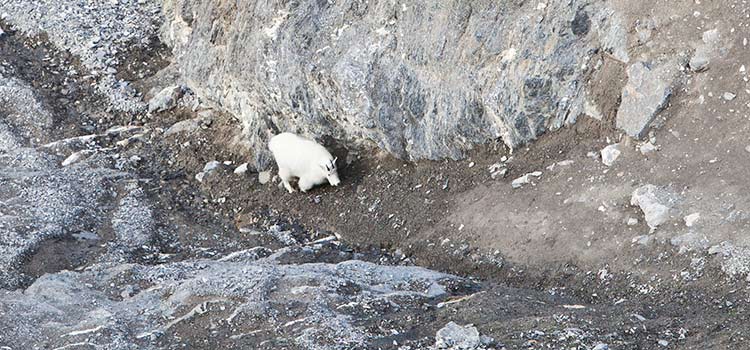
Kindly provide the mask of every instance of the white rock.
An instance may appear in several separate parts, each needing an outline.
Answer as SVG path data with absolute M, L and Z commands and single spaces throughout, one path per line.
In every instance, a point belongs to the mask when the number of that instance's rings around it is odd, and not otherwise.
M 735 99 L 736 98 L 736 94 L 729 92 L 724 92 L 722 96 L 724 100 L 729 101 L 731 101 Z
M 628 226 L 633 226 L 638 224 L 638 219 L 634 218 L 628 218 L 627 223 Z
M 221 164 L 220 162 L 216 161 L 212 161 L 205 164 L 202 172 L 199 172 L 199 173 L 195 175 L 195 179 L 199 182 L 203 182 L 203 180 L 205 176 L 217 169 Z
M 495 163 L 488 168 L 489 171 L 492 179 L 496 179 L 498 177 L 503 177 L 507 174 L 508 170 L 503 163 Z
M 641 245 L 646 246 L 653 240 L 654 236 L 652 235 L 640 235 L 635 237 L 630 241 L 634 244 L 638 244 Z
M 668 221 L 670 217 L 670 211 L 673 205 L 671 196 L 664 190 L 654 185 L 648 184 L 636 189 L 631 196 L 631 205 L 638 205 L 644 214 L 646 222 L 651 229 L 654 229 L 660 225 Z
M 271 172 L 269 171 L 265 171 L 259 173 L 258 177 L 260 184 L 267 184 L 271 179 Z
M 702 39 L 704 43 L 709 44 L 713 44 L 717 42 L 719 38 L 719 34 L 718 29 L 713 29 L 711 30 L 705 31 L 702 36 Z
M 88 156 L 93 152 L 89 150 L 83 150 L 74 153 L 69 156 L 63 161 L 61 165 L 65 167 L 80 161 Z
M 650 142 L 647 142 L 640 145 L 639 148 L 640 153 L 644 155 L 658 151 L 659 149 L 657 146 Z
M 602 163 L 608 166 L 612 166 L 618 157 L 621 155 L 620 146 L 619 144 L 613 144 L 608 146 L 601 150 Z
M 541 171 L 534 171 L 536 172 L 528 173 L 526 174 L 514 180 L 513 180 L 511 184 L 513 188 L 519 188 L 526 184 L 531 183 L 531 177 L 539 177 L 543 174 L 542 173 Z
M 592 350 L 609 350 L 608 344 L 600 343 L 596 345 Z
M 180 86 L 175 85 L 163 89 L 157 94 L 149 101 L 149 105 L 148 112 L 161 112 L 169 110 L 175 107 L 183 92 Z
M 243 163 L 234 170 L 234 174 L 236 174 L 241 175 L 246 173 L 248 169 L 248 163 Z
M 666 340 L 659 340 L 658 343 L 660 346 L 667 347 L 669 344 L 670 343 Z
M 481 344 L 481 340 L 477 328 L 471 325 L 461 326 L 453 322 L 449 322 L 446 326 L 440 329 L 436 334 L 435 339 L 436 339 L 435 348 L 440 349 L 470 350 L 479 348 Z
M 695 225 L 695 224 L 700 218 L 700 213 L 694 213 L 684 217 L 684 221 L 687 227 L 691 227 Z

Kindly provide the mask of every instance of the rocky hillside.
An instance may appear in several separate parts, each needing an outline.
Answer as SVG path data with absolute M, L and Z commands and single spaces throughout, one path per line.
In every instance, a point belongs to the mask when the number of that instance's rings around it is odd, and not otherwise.
M 508 349 L 681 349 L 742 348 L 748 333 L 750 195 L 745 188 L 750 146 L 750 8 L 743 0 L 686 2 L 677 6 L 671 1 L 445 1 L 433 4 L 386 1 L 62 0 L 6 0 L 0 4 L 0 350 L 11 349 Z M 280 187 L 265 144 L 270 134 L 288 130 L 317 138 L 339 157 L 342 186 L 290 194 Z
M 574 122 L 581 115 L 599 109 L 591 76 L 603 56 L 629 63 L 627 29 L 620 13 L 601 3 L 582 1 L 553 1 L 549 3 L 480 1 L 453 1 L 430 4 L 412 4 L 383 1 L 369 3 L 356 0 L 333 2 L 273 2 L 254 4 L 249 2 L 177 0 L 166 2 L 162 36 L 172 48 L 184 83 L 210 103 L 236 116 L 244 126 L 241 141 L 254 150 L 257 164 L 266 167 L 268 158 L 264 148 L 268 130 L 289 130 L 317 137 L 330 135 L 349 145 L 374 145 L 404 159 L 459 159 L 476 145 L 499 139 L 513 149 L 546 132 Z M 650 101 L 657 109 L 661 101 Z

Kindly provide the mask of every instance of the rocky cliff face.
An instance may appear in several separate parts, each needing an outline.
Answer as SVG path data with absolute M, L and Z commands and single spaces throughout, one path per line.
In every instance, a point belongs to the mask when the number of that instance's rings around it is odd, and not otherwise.
M 162 31 L 163 40 L 173 46 L 176 63 L 187 85 L 208 102 L 235 115 L 244 125 L 242 143 L 255 150 L 256 164 L 262 167 L 268 163 L 265 144 L 269 130 L 298 132 L 315 137 L 330 135 L 351 145 L 370 142 L 404 159 L 458 158 L 475 145 L 498 139 L 513 149 L 545 132 L 575 121 L 587 104 L 587 77 L 600 50 L 623 62 L 627 62 L 625 29 L 616 12 L 589 1 L 552 1 L 545 3 L 514 1 L 449 1 L 427 4 L 398 3 L 391 1 L 274 1 L 259 3 L 248 1 L 166 0 L 164 10 L 166 21 Z

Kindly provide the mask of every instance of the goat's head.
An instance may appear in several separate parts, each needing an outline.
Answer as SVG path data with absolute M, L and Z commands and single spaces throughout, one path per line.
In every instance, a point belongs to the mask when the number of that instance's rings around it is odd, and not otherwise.
M 320 167 L 324 173 L 329 183 L 333 186 L 338 186 L 340 182 L 337 171 L 337 167 L 336 165 L 337 157 L 332 159 L 327 159 L 321 162 Z

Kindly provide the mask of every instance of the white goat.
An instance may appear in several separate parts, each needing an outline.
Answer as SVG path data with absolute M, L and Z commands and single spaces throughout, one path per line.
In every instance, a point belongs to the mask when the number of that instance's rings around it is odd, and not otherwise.
M 332 186 L 337 186 L 340 182 L 337 172 L 336 159 L 323 146 L 312 140 L 307 139 L 292 133 L 282 133 L 271 138 L 269 142 L 269 148 L 273 154 L 279 169 L 279 175 L 285 188 L 291 193 L 295 191 L 289 182 L 292 178 L 299 177 L 298 186 L 302 192 L 306 192 L 314 186 L 322 184 L 327 180 Z

